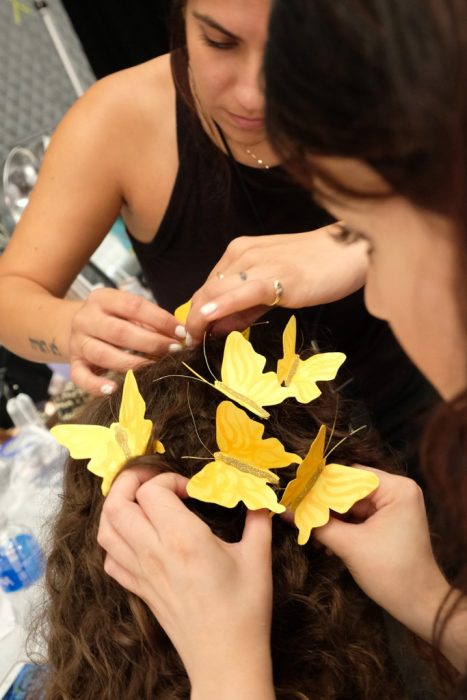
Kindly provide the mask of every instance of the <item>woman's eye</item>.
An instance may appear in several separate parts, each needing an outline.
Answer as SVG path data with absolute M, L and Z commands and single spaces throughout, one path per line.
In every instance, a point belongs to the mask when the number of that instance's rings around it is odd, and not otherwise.
M 204 43 L 209 47 L 222 50 L 226 50 L 231 49 L 236 47 L 236 43 L 232 41 L 216 41 L 210 38 L 203 34 L 202 33 L 201 37 Z

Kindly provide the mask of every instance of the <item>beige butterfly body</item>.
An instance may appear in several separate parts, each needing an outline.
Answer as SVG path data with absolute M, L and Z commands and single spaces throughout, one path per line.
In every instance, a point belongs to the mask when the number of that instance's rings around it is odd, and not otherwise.
M 277 367 L 278 381 L 290 390 L 290 395 L 295 397 L 301 403 L 309 403 L 322 393 L 315 382 L 319 381 L 328 381 L 334 379 L 339 368 L 347 357 L 342 353 L 336 352 L 320 353 L 312 356 L 302 361 L 296 352 L 296 318 L 292 315 L 283 333 L 283 358 L 278 360 Z
M 216 379 L 212 385 L 223 394 L 261 418 L 269 418 L 270 414 L 263 407 L 279 404 L 291 395 L 289 388 L 281 386 L 275 372 L 262 373 L 266 362 L 265 357 L 255 352 L 250 342 L 238 331 L 233 331 L 227 336 L 221 370 L 221 381 Z M 187 368 L 201 380 L 210 384 L 188 365 L 184 363 Z
M 281 468 L 300 461 L 300 456 L 286 452 L 280 441 L 275 438 L 263 439 L 264 425 L 251 419 L 244 411 L 228 401 L 224 401 L 217 407 L 216 420 L 216 435 L 219 451 L 214 454 L 214 461 L 209 463 L 189 481 L 187 488 L 188 494 L 193 498 L 231 508 L 243 501 L 250 510 L 266 508 L 278 514 L 286 509 L 278 503 L 275 492 L 267 483 L 277 484 L 280 478 L 270 470 Z
M 317 436 L 313 442 L 307 455 L 298 468 L 296 478 L 288 484 L 280 502 L 295 514 L 295 524 L 299 530 L 298 543 L 303 545 L 308 541 L 312 529 L 324 525 L 328 522 L 331 510 L 340 513 L 345 513 L 359 500 L 367 496 L 379 486 L 379 479 L 373 472 L 337 464 L 326 464 L 324 455 L 326 428 L 322 425 Z

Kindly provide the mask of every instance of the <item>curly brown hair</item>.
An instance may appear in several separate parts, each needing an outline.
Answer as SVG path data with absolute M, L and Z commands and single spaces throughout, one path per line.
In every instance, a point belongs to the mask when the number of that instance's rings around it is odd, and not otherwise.
M 145 603 L 106 575 L 103 568 L 104 554 L 96 538 L 103 500 L 99 480 L 87 470 L 85 462 L 70 460 L 66 470 L 63 500 L 54 527 L 46 578 L 49 601 L 44 620 L 48 643 L 49 676 L 46 700 L 99 700 L 142 699 L 179 700 L 190 698 L 190 684 L 179 656 Z M 297 546 L 297 531 L 279 518 L 274 518 L 273 561 L 274 599 L 271 644 L 277 697 L 286 700 L 360 700 L 400 700 L 406 696 L 397 670 L 390 655 L 382 610 L 363 594 L 340 561 L 309 542 L 305 547 Z M 139 369 L 135 376 L 147 406 L 146 414 L 154 423 L 153 439 L 162 439 L 166 449 L 165 455 L 150 454 L 130 460 L 127 465 L 144 464 L 190 476 L 205 464 L 206 449 L 201 445 L 198 434 L 209 449 L 215 451 L 215 410 L 220 398 L 217 391 L 198 381 L 187 380 L 183 360 L 203 375 L 207 373 L 203 353 L 197 350 L 167 357 Z M 337 410 L 338 396 L 325 384 L 322 396 L 310 406 L 297 404 L 293 399 L 270 409 L 271 417 L 265 424 L 266 434 L 278 437 L 287 449 L 304 455 L 321 422 L 330 426 L 336 421 L 333 441 L 348 433 L 347 405 Z M 215 534 L 231 542 L 241 538 L 246 510 L 240 505 L 232 510 L 190 500 L 186 504 L 210 525 Z M 372 435 L 362 433 L 348 438 L 333 454 L 342 463 L 362 462 L 385 467 Z M 121 399 L 121 388 L 113 396 L 94 401 L 81 415 L 81 422 L 107 426 L 116 419 Z M 215 373 L 219 372 L 223 344 L 208 345 L 209 358 Z M 201 461 L 180 459 L 182 455 L 198 456 Z M 284 481 L 293 477 L 292 469 Z

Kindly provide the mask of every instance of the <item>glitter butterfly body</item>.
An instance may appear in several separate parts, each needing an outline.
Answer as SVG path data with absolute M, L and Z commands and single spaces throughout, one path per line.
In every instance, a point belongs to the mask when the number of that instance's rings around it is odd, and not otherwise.
M 191 497 L 230 508 L 234 507 L 242 500 L 250 510 L 266 508 L 276 513 L 284 512 L 285 508 L 279 504 L 275 492 L 267 483 L 277 484 L 280 478 L 270 470 L 288 466 L 301 461 L 299 455 L 286 452 L 279 440 L 275 438 L 263 439 L 264 427 L 261 423 L 253 420 L 242 410 L 229 401 L 224 401 L 217 407 L 216 420 L 216 435 L 219 452 L 214 453 L 214 461 L 209 463 L 188 482 L 187 491 Z
M 212 385 L 219 391 L 229 398 L 261 418 L 269 418 L 270 414 L 263 407 L 279 404 L 291 395 L 289 388 L 280 386 L 277 376 L 275 372 L 262 373 L 266 362 L 265 357 L 255 352 L 250 342 L 238 331 L 233 331 L 227 336 L 221 370 L 221 381 L 216 379 Z M 200 379 L 206 383 L 211 384 L 185 363 L 187 368 Z
M 153 427 L 152 421 L 144 418 L 146 407 L 144 400 L 139 392 L 133 372 L 129 370 L 126 375 L 123 390 L 118 422 L 114 423 L 109 427 L 94 425 L 86 425 L 72 424 L 55 426 L 51 429 L 51 433 L 58 442 L 69 449 L 71 457 L 75 459 L 89 459 L 88 470 L 103 479 L 102 486 L 102 492 L 104 496 L 108 494 L 111 484 L 120 471 L 126 460 L 133 456 L 144 454 L 146 450 Z M 155 451 L 161 453 L 165 451 L 161 442 L 157 441 L 154 446 Z
M 330 510 L 340 513 L 345 513 L 359 500 L 367 496 L 379 486 L 379 479 L 373 472 L 337 464 L 327 464 L 324 455 L 326 430 L 325 426 L 321 426 L 317 436 L 313 442 L 308 453 L 298 468 L 296 478 L 288 484 L 280 502 L 295 514 L 295 524 L 299 530 L 298 543 L 303 545 L 308 541 L 312 529 L 326 524 L 330 516 Z
M 296 318 L 292 315 L 283 333 L 283 358 L 277 361 L 277 369 L 278 381 L 290 389 L 290 395 L 295 397 L 300 403 L 309 403 L 322 393 L 315 382 L 319 381 L 328 381 L 334 379 L 339 368 L 347 357 L 342 353 L 336 352 L 320 353 L 312 356 L 302 361 L 296 351 Z

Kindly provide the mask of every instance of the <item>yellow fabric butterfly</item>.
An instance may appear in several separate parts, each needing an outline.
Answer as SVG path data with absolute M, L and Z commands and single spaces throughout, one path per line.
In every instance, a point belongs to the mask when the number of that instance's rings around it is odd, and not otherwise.
M 216 416 L 216 435 L 219 452 L 214 453 L 214 461 L 209 463 L 188 482 L 187 491 L 190 496 L 199 500 L 231 508 L 235 506 L 241 501 L 251 510 L 266 508 L 275 513 L 283 512 L 285 508 L 278 503 L 275 492 L 266 483 L 278 484 L 280 478 L 269 470 L 288 466 L 301 461 L 300 455 L 286 452 L 280 441 L 275 438 L 263 439 L 264 425 L 251 419 L 244 411 L 228 401 L 223 401 L 218 406 Z
M 205 379 L 185 363 L 183 363 L 191 372 L 204 382 L 208 383 L 229 398 L 261 418 L 269 418 L 270 414 L 262 407 L 279 404 L 291 395 L 289 388 L 280 386 L 276 373 L 272 372 L 262 373 L 267 359 L 255 351 L 250 342 L 246 340 L 240 332 L 234 331 L 228 335 L 226 340 L 221 371 L 221 381 L 216 379 L 212 384 Z
M 288 484 L 280 502 L 295 514 L 295 524 L 299 530 L 298 543 L 302 545 L 308 541 L 312 529 L 326 524 L 330 516 L 330 510 L 340 513 L 345 513 L 359 500 L 367 496 L 379 486 L 379 479 L 373 472 L 337 464 L 326 464 L 324 455 L 326 428 L 322 425 L 306 456 L 298 468 L 296 478 Z
M 140 393 L 132 369 L 126 373 L 123 390 L 118 422 L 112 423 L 110 427 L 73 424 L 55 426 L 51 429 L 51 433 L 59 443 L 69 449 L 72 459 L 89 459 L 88 470 L 103 479 L 101 488 L 104 496 L 108 494 L 111 485 L 125 463 L 130 457 L 144 454 L 146 450 L 153 426 L 152 421 L 144 418 L 146 404 Z M 159 453 L 164 453 L 165 449 L 160 441 L 155 441 L 154 450 Z
M 320 353 L 312 356 L 302 361 L 296 351 L 296 318 L 292 315 L 283 333 L 283 358 L 277 361 L 277 369 L 278 381 L 290 389 L 290 395 L 295 397 L 301 403 L 309 403 L 322 393 L 315 382 L 319 381 L 328 381 L 334 379 L 340 366 L 345 361 L 346 357 L 343 353 L 337 352 Z
M 177 307 L 174 313 L 175 318 L 183 325 L 185 325 L 190 311 L 192 306 L 192 300 L 190 300 L 181 305 Z M 246 328 L 241 334 L 248 340 L 250 336 L 250 328 Z

